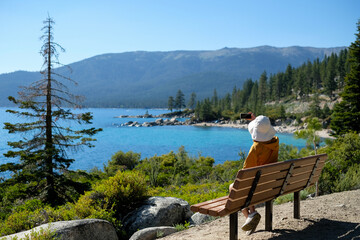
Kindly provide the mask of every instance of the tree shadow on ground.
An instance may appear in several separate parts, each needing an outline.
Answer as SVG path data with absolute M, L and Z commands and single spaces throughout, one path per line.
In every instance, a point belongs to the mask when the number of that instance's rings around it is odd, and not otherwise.
M 336 239 L 347 240 L 360 240 L 360 223 L 354 223 L 337 221 L 326 219 L 321 219 L 320 221 L 316 221 L 308 219 L 303 219 L 312 223 L 312 224 L 303 230 L 297 231 L 289 229 L 284 229 L 274 230 L 271 232 L 282 234 L 279 236 L 273 237 L 268 240 L 296 240 L 300 239 L 313 240 L 323 240 L 321 239 L 328 240 Z

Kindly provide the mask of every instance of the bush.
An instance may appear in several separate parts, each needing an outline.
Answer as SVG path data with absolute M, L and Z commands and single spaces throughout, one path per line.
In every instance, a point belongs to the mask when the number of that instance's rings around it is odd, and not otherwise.
M 77 219 L 94 218 L 103 219 L 112 223 L 121 237 L 123 234 L 121 221 L 117 220 L 136 207 L 140 202 L 146 198 L 147 188 L 144 176 L 138 172 L 123 172 L 119 171 L 116 175 L 95 185 L 93 190 L 89 191 L 82 195 L 76 203 L 68 203 L 57 208 L 43 205 L 40 200 L 30 200 L 21 205 L 16 207 L 12 213 L 5 220 L 0 223 L 0 236 L 7 235 L 21 231 L 30 229 L 45 223 L 56 221 L 64 221 Z
M 335 191 L 339 192 L 344 191 L 352 190 L 360 188 L 360 164 L 354 164 L 353 166 L 349 167 L 349 168 L 345 174 L 341 174 L 335 186 Z
M 130 170 L 134 169 L 137 164 L 139 163 L 141 156 L 141 154 L 130 151 L 126 153 L 122 151 L 118 151 L 118 152 L 111 156 L 111 160 L 109 161 L 108 162 L 107 166 L 104 166 L 104 169 L 108 176 L 114 176 L 118 170 Z
M 360 177 L 355 174 L 359 172 L 360 158 L 360 136 L 354 133 L 348 133 L 330 143 L 328 147 L 322 149 L 318 152 L 324 152 L 328 154 L 328 159 L 322 171 L 319 182 L 319 188 L 322 193 L 330 193 L 334 192 L 350 190 L 359 187 Z
M 75 208 L 83 215 L 88 215 L 93 207 L 97 210 L 103 209 L 109 211 L 114 211 L 114 217 L 120 217 L 129 212 L 145 199 L 147 195 L 147 187 L 144 175 L 136 171 L 118 171 L 114 177 L 110 177 L 108 180 L 104 180 L 94 186 L 92 191 L 87 193 L 80 197 L 79 201 L 76 203 Z

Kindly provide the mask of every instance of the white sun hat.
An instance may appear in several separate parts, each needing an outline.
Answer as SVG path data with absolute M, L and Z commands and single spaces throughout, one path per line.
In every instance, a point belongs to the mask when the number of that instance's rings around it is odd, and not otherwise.
M 249 123 L 248 128 L 253 140 L 261 142 L 265 142 L 270 140 L 275 136 L 276 132 L 274 128 L 271 125 L 269 118 L 265 116 L 261 115 L 257 117 L 254 120 Z

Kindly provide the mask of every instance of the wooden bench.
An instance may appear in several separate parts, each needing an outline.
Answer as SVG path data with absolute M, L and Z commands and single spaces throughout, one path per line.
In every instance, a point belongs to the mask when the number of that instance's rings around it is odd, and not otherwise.
M 314 184 L 318 181 L 319 176 L 327 158 L 327 154 L 320 154 L 303 158 L 274 163 L 238 171 L 233 187 L 229 195 L 223 197 L 200 203 L 191 206 L 192 212 L 198 212 L 212 216 L 219 217 L 230 215 L 230 240 L 238 240 L 238 216 L 237 212 L 244 208 L 265 202 L 265 231 L 272 231 L 272 216 L 273 200 L 279 196 L 291 193 L 294 193 L 294 218 L 300 219 L 300 191 Z

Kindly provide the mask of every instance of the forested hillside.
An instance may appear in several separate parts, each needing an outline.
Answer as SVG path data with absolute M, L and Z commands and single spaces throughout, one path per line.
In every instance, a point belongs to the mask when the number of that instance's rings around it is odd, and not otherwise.
M 168 95 L 175 94 L 179 88 L 184 92 L 186 101 L 192 92 L 196 92 L 198 101 L 212 95 L 216 87 L 218 96 L 222 97 L 235 86 L 242 87 L 247 79 L 258 79 L 265 70 L 269 75 L 285 71 L 289 63 L 292 68 L 301 66 L 305 61 L 321 61 L 325 56 L 329 56 L 333 53 L 338 53 L 345 47 L 333 48 L 289 47 L 283 48 L 278 48 L 267 46 L 252 48 L 225 48 L 215 51 L 182 51 L 160 52 L 132 52 L 100 55 L 71 64 L 72 74 L 65 68 L 59 68 L 57 73 L 70 77 L 80 84 L 71 91 L 86 97 L 85 105 L 95 107 L 166 107 Z M 10 95 L 15 96 L 19 90 L 19 86 L 27 85 L 32 82 L 41 78 L 40 73 L 19 71 L 0 75 L 0 106 L 6 106 L 10 104 L 6 97 Z M 287 81 L 286 77 L 281 81 Z
M 344 49 L 338 54 L 332 54 L 326 57 L 321 61 L 317 59 L 313 61 L 307 61 L 300 66 L 295 68 L 289 64 L 284 72 L 280 72 L 275 74 L 269 74 L 265 71 L 261 74 L 260 78 L 254 81 L 251 79 L 246 80 L 241 88 L 234 87 L 232 92 L 227 94 L 222 98 L 219 99 L 216 88 L 211 98 L 210 97 L 198 102 L 195 111 L 198 118 L 203 121 L 217 119 L 222 117 L 235 119 L 239 117 L 240 112 L 253 112 L 256 114 L 264 114 L 274 118 L 285 118 L 285 114 L 290 115 L 294 115 L 297 111 L 292 111 L 290 107 L 285 104 L 297 101 L 304 104 L 308 103 L 310 107 L 303 109 L 306 111 L 300 112 L 301 116 L 310 115 L 314 117 L 325 118 L 330 117 L 331 112 L 329 104 L 339 97 L 339 92 L 343 89 L 345 76 L 349 71 L 349 61 L 348 50 Z M 321 100 L 328 102 L 320 106 Z

